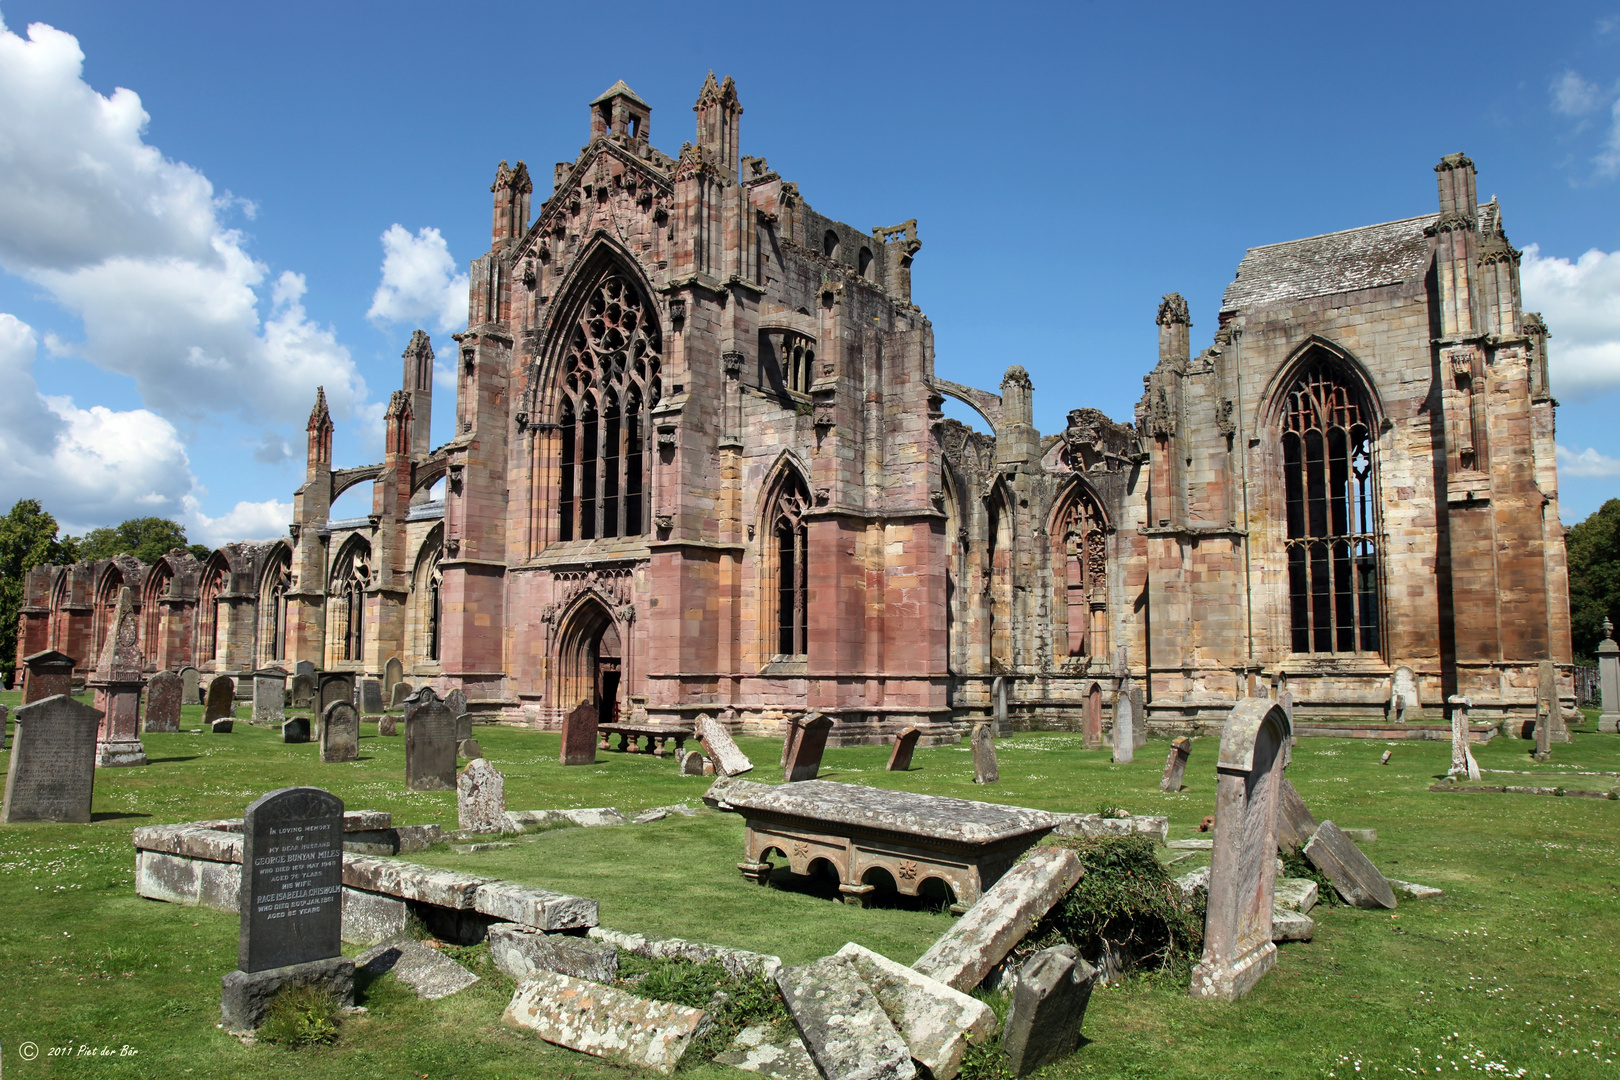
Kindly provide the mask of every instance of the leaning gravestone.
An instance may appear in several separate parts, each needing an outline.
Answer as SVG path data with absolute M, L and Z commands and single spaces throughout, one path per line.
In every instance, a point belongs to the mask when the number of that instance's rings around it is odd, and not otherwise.
M 360 683 L 360 710 L 367 715 L 375 715 L 381 713 L 385 707 L 381 682 L 374 679 L 362 679 Z
M 505 823 L 504 776 L 486 760 L 480 757 L 471 761 L 458 777 L 457 789 L 458 826 L 462 831 L 479 833 L 503 832 Z
M 298 672 L 291 678 L 290 689 L 291 703 L 292 707 L 300 709 L 309 709 L 314 707 L 316 689 L 315 677 L 312 673 Z
M 704 776 L 704 756 L 698 751 L 687 751 L 680 755 L 680 776 Z
M 1329 820 L 1325 820 L 1318 827 L 1314 835 L 1302 850 L 1306 858 L 1329 879 L 1346 902 L 1358 908 L 1395 908 L 1397 901 L 1392 888 L 1382 874 L 1345 833 Z
M 382 686 L 385 697 L 392 698 L 393 687 L 404 679 L 403 664 L 397 655 L 389 658 L 385 664 Z
M 1071 1053 L 1078 1045 L 1085 1012 L 1098 972 L 1081 958 L 1073 945 L 1061 945 L 1038 952 L 1018 969 L 1001 1045 L 1014 1077 L 1022 1077 Z
M 1161 780 L 1161 791 L 1169 793 L 1179 792 L 1183 784 L 1185 770 L 1190 754 L 1191 743 L 1189 738 L 1184 736 L 1173 739 Z
M 1291 730 L 1281 707 L 1267 698 L 1249 698 L 1237 703 L 1223 727 L 1217 766 L 1215 827 L 1209 881 L 1203 958 L 1193 972 L 1190 993 L 1194 997 L 1232 1001 L 1246 994 L 1275 963 L 1277 953 L 1273 939 L 1272 914 L 1276 881 L 1279 790 L 1288 758 Z
M 358 760 L 359 715 L 351 704 L 344 702 L 333 702 L 323 711 L 320 735 L 321 761 L 326 764 Z
M 58 695 L 20 707 L 15 715 L 16 731 L 8 766 L 0 822 L 9 823 L 44 821 L 90 823 L 98 729 L 103 713 L 64 695 Z
M 459 717 L 468 712 L 468 702 L 464 691 L 459 687 L 455 687 L 446 694 L 443 699 L 445 705 L 451 712 L 453 716 Z
M 971 744 L 975 783 L 986 784 L 999 782 L 999 771 L 994 740 L 990 725 L 986 723 L 979 723 L 974 725 L 971 736 Z
M 73 657 L 56 650 L 44 650 L 24 658 L 23 663 L 25 667 L 22 704 L 29 704 L 55 695 L 70 695 L 72 691 L 72 675 L 75 665 Z
M 916 727 L 907 727 L 895 736 L 895 740 L 887 766 L 887 771 L 908 771 L 920 734 Z
M 171 733 L 178 732 L 184 691 L 184 683 L 182 677 L 174 673 L 165 671 L 154 674 L 148 682 L 144 725 L 147 732 Z
M 229 676 L 218 676 L 209 683 L 205 706 L 204 724 L 212 725 L 219 721 L 229 721 L 234 718 L 235 706 L 235 681 Z M 228 725 L 223 730 L 227 732 L 231 730 Z
M 394 683 L 388 695 L 388 708 L 393 711 L 402 709 L 405 701 L 415 689 L 408 682 L 401 680 Z
M 1131 700 L 1127 692 L 1121 692 L 1116 697 L 1114 705 L 1113 746 L 1112 760 L 1116 763 L 1128 763 L 1134 760 L 1134 752 L 1136 748 L 1135 723 Z
M 309 718 L 302 716 L 293 716 L 284 721 L 282 728 L 283 739 L 284 743 L 308 743 L 310 739 L 310 727 Z
M 222 1019 L 225 1030 L 239 1034 L 257 1030 L 277 992 L 288 986 L 311 985 L 330 991 L 342 1006 L 353 1005 L 354 961 L 341 956 L 343 802 L 335 796 L 316 788 L 285 788 L 265 795 L 246 808 L 243 827 L 238 968 L 223 979 Z
M 560 763 L 565 766 L 594 764 L 596 759 L 598 728 L 598 720 L 595 707 L 590 702 L 581 702 L 564 717 L 561 730 Z
M 1280 784 L 1278 811 L 1278 844 L 1281 849 L 1298 850 L 1307 843 L 1318 827 L 1318 823 L 1291 782 L 1284 776 Z
M 833 720 L 817 712 L 811 712 L 801 722 L 786 772 L 786 781 L 794 782 L 816 778 Z
M 252 721 L 255 725 L 278 726 L 285 720 L 286 672 L 279 668 L 269 668 L 253 672 L 253 694 Z
M 406 781 L 409 789 L 422 791 L 454 789 L 456 781 L 456 759 L 455 718 L 430 687 L 423 687 L 411 695 L 406 704 L 405 726 L 406 736 Z
M 696 723 L 696 734 L 707 756 L 715 762 L 716 774 L 722 776 L 737 776 L 751 771 L 754 767 L 752 763 L 737 746 L 726 728 L 708 714 L 699 714 Z
M 1403 723 L 1407 721 L 1409 712 L 1415 712 L 1421 707 L 1417 680 L 1414 670 L 1404 665 L 1396 667 L 1391 682 L 1391 697 L 1389 705 L 1389 718 L 1390 722 Z
M 1452 708 L 1452 757 L 1449 775 L 1464 776 L 1473 781 L 1478 781 L 1482 778 L 1478 765 L 1471 752 L 1468 714 L 1472 703 L 1469 697 L 1462 695 L 1454 695 L 1447 699 Z
M 791 717 L 784 721 L 784 734 L 781 755 L 781 765 L 785 774 L 793 752 L 793 748 L 799 734 L 802 718 L 798 717 Z
M 1613 640 L 1613 622 L 1606 616 L 1603 623 L 1604 640 L 1598 644 L 1597 653 L 1599 673 L 1600 713 L 1597 730 L 1601 733 L 1620 733 L 1620 644 Z
M 183 690 L 183 701 L 188 704 L 203 704 L 200 670 L 190 665 L 179 669 L 179 674 L 182 680 Z

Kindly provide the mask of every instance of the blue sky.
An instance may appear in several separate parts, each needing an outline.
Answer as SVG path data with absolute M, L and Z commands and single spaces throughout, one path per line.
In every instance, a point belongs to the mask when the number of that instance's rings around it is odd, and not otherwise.
M 0 364 L 11 392 L 0 400 L 1 503 L 34 495 L 75 531 L 148 512 L 178 517 L 203 542 L 281 534 L 303 469 L 303 424 L 318 381 L 334 401 L 340 465 L 380 458 L 380 418 L 412 328 L 422 325 L 442 347 L 456 326 L 466 263 L 488 247 L 491 178 L 499 160 L 527 160 L 544 197 L 554 161 L 571 160 L 588 137 L 587 101 L 621 77 L 652 105 L 652 141 L 671 154 L 693 135 L 691 105 L 706 71 L 736 77 L 743 106 L 742 152 L 766 157 L 820 211 L 863 229 L 918 218 L 923 247 L 914 267 L 914 296 L 934 323 L 940 375 L 994 389 L 1008 364 L 1023 363 L 1036 382 L 1037 425 L 1054 432 L 1068 409 L 1091 405 L 1127 421 L 1156 354 L 1154 315 L 1161 293 L 1180 290 L 1191 302 L 1195 348 L 1208 344 L 1220 296 L 1246 247 L 1432 211 L 1435 161 L 1460 149 L 1477 162 L 1481 197 L 1499 196 L 1510 238 L 1525 251 L 1525 293 L 1551 325 L 1564 521 L 1577 522 L 1620 488 L 1620 76 L 1620 4 L 1517 5 L 816 5 L 810 8 L 596 5 L 0 3 Z M 436 408 L 435 442 L 448 436 L 449 389 Z

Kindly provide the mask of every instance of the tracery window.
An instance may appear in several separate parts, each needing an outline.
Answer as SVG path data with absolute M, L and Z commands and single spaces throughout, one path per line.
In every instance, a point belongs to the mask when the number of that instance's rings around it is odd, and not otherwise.
M 275 565 L 267 569 L 265 583 L 261 599 L 262 608 L 264 612 L 263 637 L 265 652 L 263 659 L 268 662 L 284 659 L 286 655 L 287 623 L 287 604 L 286 595 L 290 585 L 291 552 L 282 551 Z
M 1053 533 L 1063 568 L 1063 601 L 1067 614 L 1067 655 L 1071 657 L 1107 657 L 1108 650 L 1106 522 L 1100 508 L 1087 490 L 1079 489 L 1059 519 L 1058 527 Z
M 370 579 L 369 563 L 370 551 L 368 546 L 355 545 L 341 558 L 330 592 L 335 599 L 333 637 L 339 644 L 339 659 L 345 661 L 358 661 L 363 659 L 364 637 L 364 594 Z
M 1361 393 L 1341 377 L 1331 361 L 1319 358 L 1307 365 L 1287 393 L 1282 426 L 1292 650 L 1301 653 L 1378 652 L 1380 645 L 1376 506 L 1370 412 Z
M 810 506 L 808 490 L 798 474 L 790 472 L 785 476 L 772 504 L 766 523 L 770 564 L 774 587 L 768 591 L 774 602 L 774 618 L 766 621 L 776 628 L 776 652 L 779 657 L 802 657 L 807 655 L 807 527 L 803 516 Z
M 801 394 L 809 394 L 815 360 L 815 339 L 801 333 L 784 329 L 768 329 L 761 332 L 760 368 L 760 385 L 762 389 L 788 390 Z
M 216 658 L 218 642 L 218 598 L 224 587 L 225 568 L 222 564 L 205 570 L 199 593 L 198 613 L 201 624 L 198 636 L 199 647 L 197 659 L 199 663 L 211 662 Z
M 648 449 L 651 439 L 651 410 L 661 400 L 660 364 L 661 336 L 655 312 L 629 278 L 617 269 L 609 271 L 593 288 L 568 339 L 562 370 L 559 530 L 561 540 L 640 535 L 647 530 Z
M 426 658 L 435 661 L 440 660 L 440 641 L 443 579 L 439 556 L 435 556 L 430 570 L 427 593 Z

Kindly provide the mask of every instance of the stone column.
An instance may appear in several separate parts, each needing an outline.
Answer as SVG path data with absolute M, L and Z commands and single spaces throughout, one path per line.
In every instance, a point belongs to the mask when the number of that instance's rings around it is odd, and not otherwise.
M 1606 617 L 1603 624 L 1604 639 L 1597 648 L 1601 699 L 1601 711 L 1598 722 L 1598 731 L 1605 733 L 1620 733 L 1620 645 L 1613 640 L 1613 623 Z
M 1452 758 L 1449 774 L 1453 776 L 1466 775 L 1471 781 L 1479 781 L 1481 777 L 1480 770 L 1471 752 L 1468 714 L 1472 704 L 1469 696 L 1453 695 L 1447 699 L 1451 709 L 1452 739 Z

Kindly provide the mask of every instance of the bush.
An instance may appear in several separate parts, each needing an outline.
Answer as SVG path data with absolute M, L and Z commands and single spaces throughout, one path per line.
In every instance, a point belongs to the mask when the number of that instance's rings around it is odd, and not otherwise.
M 619 956 L 618 985 L 640 996 L 708 1011 L 713 1024 L 690 1050 L 689 1060 L 706 1061 L 723 1051 L 743 1028 L 755 1025 L 792 1025 L 791 1016 L 774 981 L 756 973 L 735 977 L 717 962 L 694 963 L 680 960 L 650 959 L 622 951 Z
M 290 1048 L 333 1043 L 337 1040 L 341 1013 L 335 997 L 324 988 L 308 985 L 298 985 L 285 988 L 277 994 L 258 1033 L 260 1041 L 277 1043 Z

